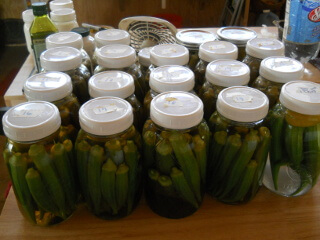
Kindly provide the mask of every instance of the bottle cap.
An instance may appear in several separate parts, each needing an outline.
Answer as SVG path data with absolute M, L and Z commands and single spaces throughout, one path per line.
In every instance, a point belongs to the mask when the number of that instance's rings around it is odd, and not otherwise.
M 189 50 L 185 47 L 181 45 L 175 44 L 160 44 L 162 45 L 157 45 L 151 48 L 150 53 L 150 60 L 152 64 L 156 66 L 171 65 L 180 65 L 182 66 L 188 64 L 189 60 Z
M 188 68 L 182 66 L 174 65 L 169 65 L 165 66 L 158 67 L 151 72 L 149 84 L 151 89 L 157 93 L 161 93 L 171 91 L 183 91 L 188 92 L 193 90 L 195 84 L 194 73 Z
M 219 93 L 216 106 L 217 106 L 217 111 L 224 117 L 234 121 L 241 122 L 255 122 L 261 120 L 266 117 L 268 113 L 269 105 L 269 101 L 266 95 L 260 91 L 256 89 L 248 87 L 242 86 L 238 86 L 236 87 L 231 87 L 224 89 Z
M 174 91 L 172 92 L 168 92 L 162 93 L 158 95 L 151 101 L 150 108 L 150 116 L 152 121 L 158 125 L 165 128 L 174 129 L 187 129 L 193 127 L 197 125 L 202 121 L 203 117 L 203 104 L 200 98 L 191 93 Z
M 238 56 L 238 50 L 237 46 L 232 43 L 224 41 L 212 41 L 201 44 L 199 48 L 199 58 L 203 60 L 204 61 L 209 62 L 220 59 L 227 59 L 236 60 Z
M 292 81 L 287 83 L 282 87 L 279 99 L 282 105 L 287 108 L 293 111 L 301 114 L 312 115 L 320 115 L 320 84 L 312 82 L 306 81 Z
M 22 15 L 23 21 L 27 23 L 32 23 L 34 19 L 33 10 L 31 9 L 29 9 L 24 11 L 23 10 Z
M 205 42 L 212 41 L 214 41 L 216 38 L 215 34 L 212 33 L 207 31 L 201 30 L 192 29 L 190 30 L 184 30 L 180 31 L 176 34 L 177 42 L 177 43 L 186 47 L 191 50 L 198 50 L 200 45 Z
M 66 71 L 78 68 L 81 64 L 82 62 L 82 58 L 81 53 L 78 49 L 71 47 L 67 47 L 63 46 L 65 47 L 58 47 L 46 50 L 40 55 L 40 59 L 41 65 L 46 71 Z
M 139 51 L 138 55 L 139 59 L 139 63 L 143 66 L 148 67 L 151 65 L 150 57 L 150 53 L 151 47 L 147 48 L 144 48 Z
M 119 44 L 130 45 L 130 36 L 128 32 L 124 30 L 116 29 L 106 29 L 108 30 L 103 30 L 96 33 L 94 37 L 95 39 L 96 47 L 99 48 L 100 48 L 107 45 Z
M 225 87 L 238 86 L 247 85 L 250 79 L 250 71 L 249 67 L 245 64 L 239 61 L 235 60 L 227 60 L 219 59 L 221 60 L 216 60 L 208 64 L 206 70 L 205 77 L 207 81 L 214 85 Z
M 53 104 L 48 102 L 40 101 L 32 101 L 30 102 L 26 102 L 15 106 L 9 109 L 4 115 L 2 119 L 2 123 L 4 132 L 7 137 L 11 140 L 21 142 L 34 141 L 42 139 L 52 134 L 58 130 L 61 124 L 61 120 L 58 108 Z
M 35 16 L 40 16 L 44 15 L 48 13 L 47 10 L 47 8 L 46 3 L 42 2 L 34 2 L 36 3 L 32 3 L 32 8 L 34 17 Z
M 238 46 L 245 46 L 246 44 L 249 40 L 257 37 L 257 33 L 254 31 L 250 29 L 242 27 L 223 27 L 219 29 L 218 29 L 217 33 L 219 40 L 224 40 L 232 43 Z
M 74 8 L 73 1 L 69 0 L 54 0 L 56 1 L 51 1 L 49 4 L 51 12 L 52 11 L 65 8 L 69 8 L 73 9 Z
M 83 27 L 78 27 L 74 28 L 70 31 L 73 32 L 80 34 L 82 37 L 86 37 L 90 35 L 90 31 L 89 28 Z
M 302 64 L 298 61 L 294 59 L 286 57 L 269 57 L 264 59 L 261 63 L 259 71 L 259 74 L 266 79 L 273 82 L 282 83 L 286 83 L 293 80 L 298 80 L 302 79 L 304 72 L 304 68 Z
M 46 39 L 46 48 L 49 49 L 56 47 L 62 47 L 64 46 L 73 47 L 79 50 L 81 50 L 83 47 L 83 40 L 81 35 L 77 33 L 71 32 L 58 32 L 60 33 L 56 33 L 49 35 Z
M 74 21 L 76 18 L 75 10 L 74 10 L 70 8 L 63 8 L 65 9 L 60 9 L 52 11 L 50 13 L 51 20 L 54 22 L 67 22 Z
M 89 80 L 89 93 L 92 98 L 102 97 L 105 96 L 109 96 L 118 97 L 124 99 L 134 94 L 135 89 L 133 77 L 129 74 L 121 71 L 106 71 L 93 75 Z
M 67 96 L 69 96 L 72 92 L 72 84 L 70 76 L 64 73 L 60 72 L 49 72 L 45 73 L 41 73 L 33 75 L 27 79 L 24 85 L 24 93 L 28 101 L 46 101 L 51 102 L 56 101 L 62 99 Z
M 255 38 L 248 41 L 246 47 L 246 53 L 251 56 L 259 59 L 263 59 L 272 56 L 284 56 L 284 44 L 280 41 L 276 39 L 270 38 Z
M 128 129 L 133 123 L 133 114 L 131 105 L 126 101 L 122 99 L 114 97 L 100 97 L 88 101 L 82 105 L 79 111 L 80 127 L 85 131 L 93 135 L 106 136 L 115 134 L 120 133 Z
M 116 68 L 116 69 L 128 67 L 135 63 L 136 59 L 136 54 L 135 50 L 131 47 L 127 45 L 113 44 L 115 45 L 107 45 L 96 50 L 96 53 L 98 65 L 101 65 L 102 67 L 111 68 Z

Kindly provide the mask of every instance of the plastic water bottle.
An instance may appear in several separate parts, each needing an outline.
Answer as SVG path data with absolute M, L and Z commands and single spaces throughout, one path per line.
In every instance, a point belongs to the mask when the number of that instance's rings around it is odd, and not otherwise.
M 319 50 L 320 34 L 320 0 L 287 0 L 283 38 L 285 46 L 285 55 L 292 58 L 296 59 L 303 63 L 307 62 L 311 59 L 317 56 Z
M 279 17 L 274 13 L 267 9 L 268 10 L 263 10 L 263 13 L 260 14 L 256 22 L 256 25 L 259 26 L 265 25 L 268 26 L 274 26 L 273 21 L 275 20 L 279 20 Z

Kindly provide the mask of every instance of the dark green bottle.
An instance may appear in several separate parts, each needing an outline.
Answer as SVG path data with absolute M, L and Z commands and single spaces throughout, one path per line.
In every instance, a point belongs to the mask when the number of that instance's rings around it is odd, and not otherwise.
M 36 69 L 39 73 L 41 71 L 40 58 L 41 53 L 45 50 L 46 50 L 46 47 L 45 40 L 48 35 L 58 32 L 58 30 L 57 29 L 48 16 L 47 7 L 46 3 L 42 2 L 37 2 L 32 4 L 32 7 L 34 16 L 34 20 L 30 28 L 30 33 L 33 51 L 36 65 Z

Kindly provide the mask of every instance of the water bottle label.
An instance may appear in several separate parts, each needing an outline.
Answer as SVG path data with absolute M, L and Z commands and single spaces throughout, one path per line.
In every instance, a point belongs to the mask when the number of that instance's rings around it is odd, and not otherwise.
M 286 13 L 284 32 L 284 38 L 289 41 L 308 44 L 315 43 L 320 41 L 320 0 L 287 0 Z

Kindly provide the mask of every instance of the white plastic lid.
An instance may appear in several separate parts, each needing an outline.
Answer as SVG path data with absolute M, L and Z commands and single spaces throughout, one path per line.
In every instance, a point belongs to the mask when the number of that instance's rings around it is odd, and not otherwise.
M 156 66 L 173 65 L 180 65 L 182 66 L 188 64 L 189 60 L 189 50 L 185 47 L 181 45 L 175 44 L 164 44 L 160 45 L 157 45 L 151 48 L 150 53 L 150 60 L 152 64 Z
M 54 0 L 56 1 L 51 1 L 49 4 L 51 12 L 52 11 L 60 9 L 69 8 L 73 9 L 74 8 L 73 1 L 69 0 Z
M 75 10 L 74 10 L 71 8 L 62 8 L 64 9 L 60 9 L 52 11 L 51 10 L 50 17 L 53 22 L 65 22 L 74 21 L 76 18 Z
M 39 140 L 48 136 L 52 134 L 59 129 L 61 124 L 61 120 L 58 108 L 53 104 L 48 102 L 40 101 L 33 101 L 29 102 L 26 102 L 15 106 L 9 109 L 4 115 L 2 119 L 2 123 L 4 132 L 6 136 L 10 139 L 14 141 L 22 142 L 29 141 L 34 141 Z
M 162 93 L 158 95 L 151 101 L 150 108 L 150 116 L 152 121 L 158 125 L 165 128 L 174 129 L 187 129 L 193 127 L 197 125 L 202 121 L 203 117 L 203 104 L 200 98 L 191 93 L 185 92 L 177 92 L 168 92 Z
M 302 79 L 304 72 L 304 68 L 302 64 L 298 61 L 294 59 L 286 57 L 269 57 L 264 59 L 261 63 L 259 71 L 259 74 L 263 77 L 273 82 L 284 83 L 286 83 L 293 80 L 298 80 Z
M 96 47 L 99 48 L 100 48 L 107 45 L 114 44 L 119 44 L 130 45 L 130 35 L 127 31 L 118 29 L 106 29 L 108 30 L 103 30 L 96 33 L 94 37 L 95 39 Z
M 92 98 L 102 97 L 105 96 L 109 96 L 118 97 L 124 99 L 132 95 L 135 90 L 134 81 L 133 77 L 129 74 L 121 71 L 106 71 L 93 75 L 89 80 L 89 93 Z
M 46 48 L 49 49 L 56 47 L 66 46 L 73 47 L 79 50 L 81 50 L 83 47 L 83 40 L 81 35 L 77 33 L 73 32 L 61 32 L 53 34 L 52 34 L 47 37 L 46 40 Z
M 79 115 L 80 125 L 83 130 L 93 135 L 106 136 L 115 134 L 120 133 L 128 129 L 133 123 L 133 117 L 132 108 L 130 104 L 126 101 L 122 99 L 114 97 L 100 97 L 88 101 L 82 105 L 79 111 Z
M 24 93 L 28 101 L 46 101 L 51 102 L 59 100 L 71 94 L 72 92 L 72 84 L 70 76 L 64 73 L 60 72 L 48 72 L 46 73 L 42 73 L 36 74 L 32 76 L 27 79 L 24 85 Z
M 230 42 L 231 42 L 239 46 L 243 45 L 244 47 L 249 40 L 254 38 L 257 37 L 257 33 L 254 31 L 250 29 L 242 27 L 223 27 L 219 29 L 218 28 L 217 34 L 220 40 L 224 40 Z
M 194 29 L 190 29 L 192 30 L 184 30 L 180 31 L 176 34 L 177 42 L 182 45 L 190 49 L 198 49 L 201 44 L 205 42 L 212 41 L 214 41 L 216 38 L 215 34 L 212 33 L 207 31 Z
M 238 86 L 236 87 L 230 87 L 223 90 L 219 93 L 216 106 L 217 106 L 217 111 L 223 116 L 231 120 L 239 122 L 253 122 L 261 120 L 266 117 L 268 113 L 269 105 L 269 101 L 266 95 L 260 91 L 256 89 L 248 87 L 242 86 Z
M 99 65 L 100 65 L 107 68 L 121 68 L 128 67 L 135 63 L 136 59 L 136 54 L 135 50 L 131 47 L 127 45 L 124 45 L 117 44 L 113 45 L 107 45 L 96 50 L 97 61 Z
M 23 10 L 22 15 L 23 21 L 28 23 L 32 23 L 34 19 L 33 10 L 31 9 L 29 9 L 24 11 Z
M 66 71 L 71 70 L 77 68 L 81 65 L 82 59 L 81 52 L 77 49 L 72 47 L 68 47 L 64 46 L 65 47 L 58 47 L 46 50 L 40 55 L 40 59 L 41 65 L 45 70 L 50 71 Z
M 205 77 L 207 81 L 214 85 L 225 87 L 238 86 L 247 85 L 250 79 L 250 71 L 249 67 L 245 64 L 239 61 L 235 60 L 227 60 L 221 59 L 210 62 L 207 66 L 206 70 Z
M 312 115 L 320 115 L 320 84 L 312 82 L 306 81 L 292 81 L 287 83 L 282 87 L 280 95 L 280 102 L 287 108 L 293 111 L 301 114 Z
M 182 66 L 174 65 L 168 65 L 164 66 L 158 67 L 151 72 L 150 77 L 149 84 L 151 89 L 158 93 L 161 93 L 171 91 L 184 91 L 188 92 L 192 90 L 195 84 L 194 73 L 188 68 Z
M 148 67 L 151 65 L 150 57 L 150 53 L 151 47 L 147 48 L 144 48 L 139 51 L 138 55 L 139 59 L 139 63 L 143 66 Z
M 263 59 L 272 56 L 284 56 L 284 44 L 280 41 L 276 39 L 272 38 L 255 38 L 248 41 L 246 47 L 246 53 L 251 56 L 256 58 Z
M 238 50 L 237 46 L 232 43 L 224 41 L 209 41 L 211 42 L 206 42 L 200 45 L 199 50 L 199 58 L 207 62 L 209 62 L 220 59 L 227 59 L 236 60 L 238 56 Z

